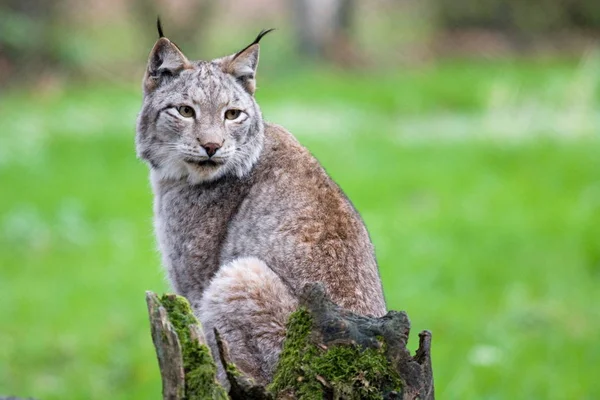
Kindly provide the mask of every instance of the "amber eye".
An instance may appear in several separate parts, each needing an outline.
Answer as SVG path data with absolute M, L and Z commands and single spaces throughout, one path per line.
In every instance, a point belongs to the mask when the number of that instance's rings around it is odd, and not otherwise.
M 183 105 L 185 106 L 180 106 L 178 109 L 179 113 L 184 117 L 189 118 L 193 117 L 195 114 L 194 110 L 192 107 Z
M 230 120 L 234 120 L 236 119 L 240 116 L 242 111 L 238 109 L 230 109 L 225 112 L 225 119 Z

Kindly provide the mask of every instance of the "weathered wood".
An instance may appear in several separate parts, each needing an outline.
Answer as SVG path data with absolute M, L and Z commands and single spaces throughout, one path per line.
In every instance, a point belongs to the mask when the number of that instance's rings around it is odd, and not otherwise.
M 155 293 L 146 291 L 146 299 L 150 320 L 151 334 L 156 351 L 160 369 L 163 387 L 163 399 L 168 400 L 181 400 L 185 399 L 185 379 L 181 346 L 178 336 L 173 326 L 170 322 L 166 311 Z
M 216 382 L 216 365 L 211 356 L 200 324 L 193 314 L 188 301 L 183 297 L 170 294 L 164 295 L 160 298 L 150 291 L 146 294 L 153 341 L 155 345 L 163 384 L 163 400 L 199 400 L 203 399 L 222 400 L 227 399 L 227 391 Z
M 297 369 L 300 382 L 306 382 L 311 379 L 310 372 L 314 368 L 307 359 L 306 352 L 322 349 L 315 357 L 326 357 L 326 352 L 338 347 L 346 347 L 352 349 L 361 349 L 358 353 L 352 351 L 338 352 L 344 357 L 357 355 L 355 360 L 345 360 L 336 355 L 335 362 L 348 364 L 348 369 L 353 370 L 353 361 L 360 370 L 359 365 L 373 365 L 372 371 L 356 371 L 344 374 L 344 369 L 330 373 L 335 380 L 339 376 L 346 376 L 345 380 L 332 381 L 321 374 L 313 377 L 323 386 L 322 390 L 325 398 L 378 398 L 411 400 L 415 399 L 434 400 L 434 389 L 430 355 L 431 335 L 428 331 L 421 332 L 419 348 L 413 358 L 406 347 L 410 330 L 410 322 L 405 312 L 392 311 L 380 318 L 361 316 L 344 309 L 333 303 L 327 296 L 323 285 L 318 283 L 305 286 L 300 302 L 300 309 L 305 308 L 312 319 L 308 341 L 303 348 L 292 349 L 287 355 L 285 346 L 274 379 L 277 380 L 286 357 L 301 354 L 298 360 L 307 364 Z M 372 359 L 360 360 L 361 355 L 370 351 Z M 378 386 L 378 392 L 371 397 L 373 385 Z M 302 390 L 301 385 L 295 385 L 295 391 Z M 379 367 L 381 371 L 373 371 Z M 395 378 L 399 378 L 400 385 Z M 295 329 L 291 326 L 287 329 Z
M 305 397 L 331 399 L 356 399 L 367 398 L 415 400 L 435 400 L 431 362 L 431 334 L 427 331 L 420 332 L 419 348 L 413 357 L 406 348 L 411 325 L 405 312 L 392 311 L 380 318 L 360 316 L 338 306 L 329 300 L 322 284 L 311 284 L 306 286 L 300 300 L 300 307 L 290 318 L 284 348 L 272 383 L 266 387 L 258 385 L 250 378 L 242 374 L 231 361 L 227 344 L 215 330 L 220 359 L 226 370 L 229 383 L 229 399 L 252 400 L 298 399 Z M 193 391 L 184 383 L 188 369 L 196 367 L 182 355 L 190 341 L 202 351 L 208 351 L 201 327 L 192 315 L 187 302 L 183 310 L 191 315 L 172 315 L 177 321 L 174 328 L 167 311 L 155 293 L 146 292 L 153 337 L 163 381 L 163 399 L 225 398 L 223 389 L 211 379 L 203 379 L 211 387 L 200 390 L 206 397 L 197 397 L 197 385 Z M 213 362 L 200 357 L 202 368 L 214 368 Z M 181 324 L 182 317 L 187 328 L 183 340 L 176 335 L 182 334 Z M 163 296 L 163 301 L 176 299 L 172 296 Z M 177 296 L 177 301 L 186 301 Z

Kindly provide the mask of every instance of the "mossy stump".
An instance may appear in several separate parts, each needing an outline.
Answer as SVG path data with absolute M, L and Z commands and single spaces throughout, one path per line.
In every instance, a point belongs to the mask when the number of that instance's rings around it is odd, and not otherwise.
M 229 398 L 225 389 L 216 382 L 216 366 L 211 356 L 200 325 L 192 312 L 188 301 L 183 297 L 170 294 L 164 295 L 160 298 L 152 292 L 146 292 L 146 298 L 150 320 L 152 338 L 156 349 L 163 386 L 163 399 L 174 400 L 196 400 L 207 399 L 224 400 Z
M 430 354 L 431 334 L 426 331 L 421 332 L 419 348 L 413 357 L 406 348 L 410 327 L 406 313 L 392 311 L 380 318 L 360 316 L 339 307 L 328 299 L 321 284 L 306 285 L 300 300 L 300 308 L 290 316 L 285 343 L 273 380 L 267 387 L 256 385 L 253 380 L 239 371 L 231 361 L 227 345 L 215 331 L 221 362 L 225 365 L 230 386 L 229 394 L 215 381 L 216 368 L 204 339 L 201 327 L 184 298 L 173 295 L 166 295 L 159 299 L 153 292 L 146 292 L 153 337 L 163 381 L 163 398 L 179 400 L 188 399 L 242 399 L 246 400 L 305 399 L 411 399 L 434 400 L 434 390 Z

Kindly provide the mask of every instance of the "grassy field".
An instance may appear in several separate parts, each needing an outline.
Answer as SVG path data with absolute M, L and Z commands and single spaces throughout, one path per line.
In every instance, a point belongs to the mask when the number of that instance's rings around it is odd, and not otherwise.
M 407 310 L 413 322 L 412 349 L 419 329 L 432 330 L 435 382 L 439 399 L 600 399 L 598 378 L 600 311 L 600 65 L 592 55 L 580 62 L 452 63 L 389 74 L 348 74 L 332 70 L 310 70 L 282 75 L 265 68 L 259 78 L 259 98 L 265 118 L 288 127 L 317 156 L 350 197 L 363 216 L 375 242 L 389 308 Z M 150 192 L 145 165 L 135 159 L 133 144 L 135 117 L 141 101 L 137 85 L 92 84 L 39 93 L 6 93 L 0 100 L 0 393 L 51 399 L 160 399 L 160 379 L 149 333 L 143 291 L 168 291 L 153 240 Z

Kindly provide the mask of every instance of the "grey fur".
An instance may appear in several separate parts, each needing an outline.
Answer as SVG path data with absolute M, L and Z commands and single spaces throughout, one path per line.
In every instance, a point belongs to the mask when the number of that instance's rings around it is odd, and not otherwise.
M 297 303 L 297 297 L 305 284 L 317 281 L 324 283 L 333 301 L 357 313 L 382 317 L 386 310 L 373 247 L 361 218 L 339 187 L 331 180 L 315 158 L 285 128 L 264 122 L 259 108 L 253 96 L 259 44 L 252 44 L 240 52 L 217 60 L 190 62 L 167 38 L 160 38 L 151 53 L 144 83 L 144 102 L 138 118 L 136 144 L 138 156 L 148 162 L 155 199 L 154 206 L 156 235 L 171 284 L 176 292 L 187 297 L 204 326 L 214 352 L 213 328 L 217 328 L 229 345 L 233 359 L 242 370 L 263 384 L 270 379 L 285 333 L 285 321 Z M 221 144 L 214 157 L 220 163 L 206 166 L 208 155 L 201 146 L 208 142 Z M 235 121 L 225 120 L 224 113 L 227 108 L 241 109 L 245 113 Z M 182 105 L 192 106 L 196 114 L 191 118 L 184 118 L 176 109 Z

